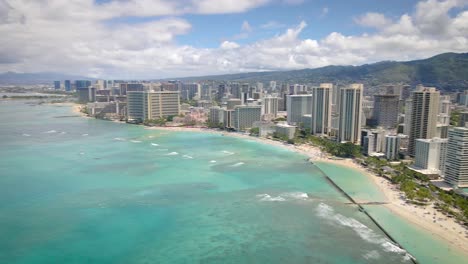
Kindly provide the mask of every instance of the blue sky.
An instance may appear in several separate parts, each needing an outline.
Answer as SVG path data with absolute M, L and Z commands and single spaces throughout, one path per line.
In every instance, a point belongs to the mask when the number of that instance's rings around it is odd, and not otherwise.
M 386 60 L 397 60 L 401 61 L 425 58 L 445 52 L 468 52 L 468 0 L 421 0 L 417 1 L 401 0 L 352 0 L 348 1 L 302 0 L 76 0 L 0 0 L 0 34 L 7 37 L 0 42 L 0 71 L 32 72 L 51 71 L 117 79 L 162 78 L 272 70 L 284 70 L 321 67 L 329 65 L 358 65 Z

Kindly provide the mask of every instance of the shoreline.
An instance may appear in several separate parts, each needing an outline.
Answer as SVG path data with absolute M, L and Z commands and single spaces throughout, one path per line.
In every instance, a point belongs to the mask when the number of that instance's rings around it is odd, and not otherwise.
M 261 143 L 285 148 L 308 157 L 311 162 L 317 162 L 328 163 L 344 167 L 355 170 L 364 175 L 382 192 L 388 204 L 383 204 L 388 210 L 429 233 L 434 236 L 468 255 L 468 239 L 465 235 L 468 231 L 461 225 L 455 222 L 453 219 L 446 216 L 434 209 L 432 205 L 420 206 L 407 203 L 401 198 L 402 192 L 398 190 L 396 186 L 390 183 L 387 179 L 377 176 L 360 165 L 356 164 L 353 159 L 331 159 L 331 156 L 323 152 L 317 147 L 309 145 L 291 145 L 286 143 L 265 138 L 253 137 L 247 134 L 243 134 L 234 132 L 227 132 L 219 131 L 208 128 L 190 127 L 192 128 L 182 127 L 146 127 L 144 129 L 153 130 L 203 132 L 205 133 L 220 134 L 233 137 L 251 140 Z
M 355 170 L 364 175 L 375 185 L 378 190 L 382 192 L 388 203 L 383 205 L 390 211 L 414 225 L 415 225 L 448 244 L 453 246 L 468 256 L 468 230 L 461 225 L 434 209 L 432 205 L 424 206 L 420 206 L 406 203 L 401 197 L 402 192 L 398 190 L 396 186 L 392 184 L 386 179 L 376 175 L 360 165 L 355 163 L 353 159 L 348 158 L 344 159 L 333 159 L 333 156 L 323 152 L 319 147 L 308 145 L 294 145 L 283 142 L 265 138 L 251 136 L 247 134 L 236 132 L 229 132 L 201 127 L 150 127 L 144 126 L 144 129 L 153 130 L 183 132 L 194 132 L 215 134 L 255 141 L 261 143 L 284 148 L 303 155 L 307 157 L 309 161 L 313 163 L 318 162 L 329 163 Z M 74 103 L 63 103 L 63 105 L 71 105 L 73 113 L 78 114 L 83 117 L 90 118 L 81 111 L 81 105 Z M 120 123 L 126 123 L 119 121 L 113 121 Z

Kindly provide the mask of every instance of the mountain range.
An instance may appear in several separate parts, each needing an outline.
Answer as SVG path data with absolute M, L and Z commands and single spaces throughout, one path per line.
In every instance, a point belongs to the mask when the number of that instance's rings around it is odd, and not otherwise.
M 426 86 L 434 86 L 445 91 L 463 90 L 468 89 L 468 53 L 443 53 L 427 59 L 408 61 L 404 62 L 392 61 L 386 61 L 356 66 L 328 66 L 319 68 L 282 71 L 255 72 L 231 74 L 178 78 L 177 79 L 184 81 L 199 81 L 203 80 L 226 81 L 253 82 L 267 82 L 272 81 L 292 83 L 307 83 L 316 84 L 324 82 L 341 83 L 349 83 L 356 82 L 363 83 L 369 87 L 375 86 L 384 83 L 403 83 L 411 85 L 422 84 Z M 0 84 L 31 84 L 46 83 L 50 84 L 55 80 L 75 80 L 80 79 L 95 80 L 93 78 L 56 73 L 20 73 L 9 72 L 0 74 Z
M 468 89 L 468 53 L 443 53 L 427 59 L 402 62 L 392 61 L 386 61 L 358 66 L 329 66 L 312 69 L 306 69 L 287 71 L 255 72 L 234 74 L 207 76 L 182 78 L 182 80 L 215 80 L 238 81 L 253 81 L 266 82 L 273 81 L 293 83 L 308 83 L 317 84 L 325 82 L 340 83 L 352 83 L 354 82 L 363 83 L 367 86 L 374 86 L 384 83 L 403 83 L 413 85 L 422 84 L 426 86 L 433 86 L 446 91 Z

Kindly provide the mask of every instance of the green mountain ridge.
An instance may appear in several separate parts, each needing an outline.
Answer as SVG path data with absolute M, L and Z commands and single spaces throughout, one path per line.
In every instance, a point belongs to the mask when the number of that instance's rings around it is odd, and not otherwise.
M 402 62 L 392 61 L 386 61 L 358 66 L 329 66 L 312 69 L 306 69 L 286 71 L 254 72 L 233 74 L 181 78 L 181 80 L 218 80 L 252 82 L 256 81 L 265 82 L 273 81 L 295 83 L 310 83 L 317 84 L 323 82 L 344 83 L 361 82 L 368 86 L 373 86 L 385 83 L 403 83 L 411 85 L 422 84 L 428 86 L 434 86 L 440 89 L 448 91 L 468 89 L 468 53 L 445 53 L 426 59 Z

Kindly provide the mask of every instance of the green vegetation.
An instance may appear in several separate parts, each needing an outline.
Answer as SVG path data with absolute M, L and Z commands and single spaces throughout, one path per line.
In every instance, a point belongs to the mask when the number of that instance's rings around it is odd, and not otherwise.
M 429 202 L 434 201 L 436 208 L 443 213 L 451 217 L 455 217 L 459 221 L 466 224 L 468 223 L 468 200 L 462 196 L 452 191 L 447 192 L 438 188 L 430 183 L 429 178 L 425 175 L 409 169 L 405 164 L 401 163 L 398 165 L 391 165 L 388 161 L 372 157 L 368 157 L 364 161 L 373 172 L 383 175 L 383 167 L 389 167 L 395 171 L 390 175 L 384 175 L 390 178 L 393 184 L 398 184 L 401 191 L 404 193 L 407 200 L 412 203 L 419 204 L 426 204 Z
M 453 126 L 458 126 L 460 121 L 460 116 L 461 112 L 456 110 L 451 112 L 450 121 L 450 125 Z
M 286 121 L 288 120 L 284 117 L 279 117 L 273 120 L 275 122 Z
M 154 119 L 147 119 L 143 121 L 143 124 L 147 126 L 165 126 L 167 121 L 165 118 L 161 117 L 162 118 Z
M 211 128 L 215 128 L 224 129 L 224 124 L 222 123 L 215 123 L 208 121 L 206 124 L 207 127 Z
M 306 142 L 320 147 L 324 151 L 334 156 L 346 158 L 361 157 L 360 149 L 361 151 L 360 146 L 354 144 L 349 142 L 345 143 L 341 143 L 333 141 L 323 138 L 311 135 L 306 136 Z
M 250 131 L 250 135 L 253 136 L 259 136 L 259 128 L 257 127 L 253 128 L 251 128 Z
M 237 81 L 255 81 L 268 82 L 274 80 L 280 82 L 303 83 L 319 83 L 323 82 L 344 83 L 357 82 L 364 83 L 365 86 L 372 86 L 384 83 L 395 83 L 400 82 L 412 85 L 421 84 L 428 86 L 435 86 L 439 88 L 443 91 L 451 91 L 468 89 L 468 82 L 465 76 L 468 76 L 468 53 L 445 53 L 427 59 L 404 62 L 386 61 L 358 66 L 329 66 L 313 69 L 307 69 L 288 71 L 258 72 L 210 76 L 204 76 L 193 78 L 186 78 L 192 80 L 214 80 Z

